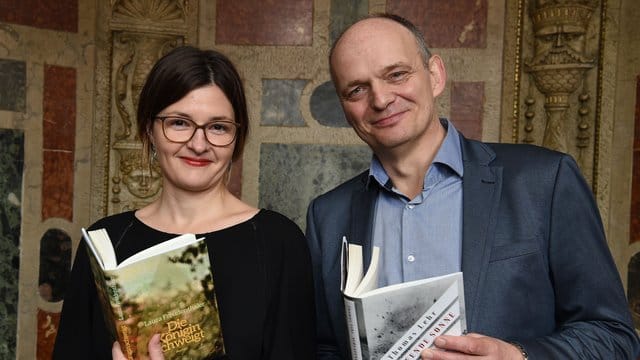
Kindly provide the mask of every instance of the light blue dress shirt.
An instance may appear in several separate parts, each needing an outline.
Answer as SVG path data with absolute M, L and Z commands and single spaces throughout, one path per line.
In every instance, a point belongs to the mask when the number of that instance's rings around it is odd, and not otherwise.
M 425 174 L 422 192 L 412 200 L 397 190 L 377 158 L 373 157 L 369 173 L 370 181 L 375 180 L 381 187 L 375 213 L 373 242 L 381 251 L 378 285 L 383 286 L 461 271 L 462 211 L 462 193 L 463 165 L 458 131 L 454 127 L 449 121 L 441 118 L 441 122 L 447 133 L 445 138 L 432 163 Z

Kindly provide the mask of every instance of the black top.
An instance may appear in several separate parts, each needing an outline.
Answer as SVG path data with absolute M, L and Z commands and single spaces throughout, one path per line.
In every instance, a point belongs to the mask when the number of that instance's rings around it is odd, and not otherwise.
M 217 231 L 198 235 L 206 238 L 211 261 L 225 347 L 229 359 L 313 359 L 315 355 L 315 320 L 313 286 L 309 253 L 303 233 L 293 222 L 282 215 L 268 210 L 260 210 L 254 217 L 242 223 Z M 68 288 L 64 301 L 59 329 L 53 353 L 53 359 L 111 359 L 111 348 L 114 341 L 105 326 L 83 240 L 77 251 Z M 106 228 L 113 242 L 119 262 L 140 251 L 177 235 L 161 232 L 146 225 L 136 218 L 133 210 L 101 219 L 89 229 Z

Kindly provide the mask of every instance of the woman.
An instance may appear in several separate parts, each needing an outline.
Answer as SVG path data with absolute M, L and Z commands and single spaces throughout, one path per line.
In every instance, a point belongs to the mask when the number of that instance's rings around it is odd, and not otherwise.
M 238 73 L 231 62 L 223 55 L 215 51 L 185 46 L 174 49 L 158 61 L 149 74 L 140 96 L 137 115 L 139 136 L 142 142 L 144 158 L 150 153 L 161 169 L 164 189 L 158 199 L 143 208 L 107 217 L 96 222 L 91 228 L 106 228 L 117 247 L 117 256 L 120 261 L 143 249 L 183 233 L 194 233 L 206 239 L 212 266 L 225 349 L 229 359 L 312 359 L 315 351 L 315 321 L 310 260 L 303 234 L 293 222 L 276 212 L 252 207 L 232 195 L 226 186 L 232 162 L 241 156 L 249 125 L 244 92 Z M 110 359 L 113 341 L 104 323 L 86 251 L 79 248 L 73 267 L 71 281 L 65 298 L 59 330 L 54 350 L 54 359 Z

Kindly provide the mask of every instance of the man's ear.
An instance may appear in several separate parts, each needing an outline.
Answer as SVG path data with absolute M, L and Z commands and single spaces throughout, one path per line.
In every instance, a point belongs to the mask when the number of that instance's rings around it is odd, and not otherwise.
M 445 67 L 442 58 L 438 55 L 432 55 L 428 62 L 428 68 L 430 76 L 432 91 L 434 97 L 439 96 L 444 90 L 446 84 L 447 76 Z

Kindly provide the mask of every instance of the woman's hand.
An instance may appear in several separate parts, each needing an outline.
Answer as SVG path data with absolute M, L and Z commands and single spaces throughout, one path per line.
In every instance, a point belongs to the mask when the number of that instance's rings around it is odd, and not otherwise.
M 149 357 L 150 360 L 164 360 L 164 358 L 160 342 L 160 334 L 156 334 L 151 337 L 148 345 Z M 112 350 L 112 356 L 113 360 L 127 360 L 126 356 L 123 353 L 117 340 L 113 345 Z

